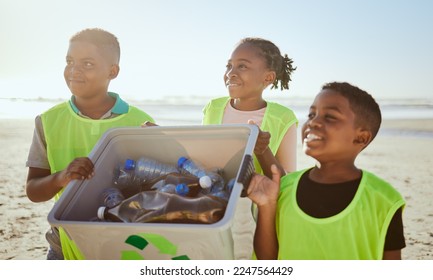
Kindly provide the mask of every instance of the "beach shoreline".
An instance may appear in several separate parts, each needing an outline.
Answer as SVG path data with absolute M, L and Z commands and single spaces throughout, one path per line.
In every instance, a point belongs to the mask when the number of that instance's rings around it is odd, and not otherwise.
M 433 134 L 433 119 L 415 119 L 413 120 L 385 120 L 381 129 L 382 131 L 365 151 L 361 154 L 357 160 L 358 167 L 374 173 L 392 184 L 403 196 L 407 203 L 403 216 L 403 220 L 407 247 L 402 252 L 403 259 L 412 260 L 433 260 L 433 189 L 430 184 L 433 177 L 432 163 L 433 159 L 433 137 L 428 136 Z M 52 201 L 41 203 L 32 203 L 25 194 L 25 182 L 27 174 L 25 163 L 32 138 L 33 130 L 33 119 L 0 119 L 0 153 L 3 157 L 0 161 L 0 215 L 1 222 L 0 239 L 0 260 L 45 260 L 47 245 L 44 235 L 49 226 L 47 216 L 53 205 Z M 302 150 L 298 139 L 298 169 L 310 167 L 314 162 L 302 154 Z M 425 132 L 428 137 L 422 137 Z

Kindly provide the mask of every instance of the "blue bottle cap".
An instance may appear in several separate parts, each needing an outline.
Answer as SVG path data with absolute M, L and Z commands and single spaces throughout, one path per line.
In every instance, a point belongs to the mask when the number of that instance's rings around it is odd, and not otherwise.
M 182 157 L 179 158 L 177 164 L 178 167 L 181 168 L 183 166 L 184 162 L 188 160 L 187 158 L 182 156 Z
M 126 159 L 124 167 L 125 170 L 133 170 L 135 167 L 135 161 L 131 159 Z
M 175 189 L 177 194 L 184 196 L 188 194 L 189 192 L 189 187 L 185 184 L 178 184 Z

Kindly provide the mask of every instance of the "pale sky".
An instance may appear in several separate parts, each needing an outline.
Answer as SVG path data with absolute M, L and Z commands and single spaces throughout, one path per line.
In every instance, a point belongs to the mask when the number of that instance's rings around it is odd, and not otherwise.
M 340 0 L 315 1 L 269 0 L 259 1 L 239 0 L 63 0 L 0 0 L 0 97 L 26 97 L 69 98 L 70 93 L 63 80 L 63 71 L 69 38 L 76 32 L 89 27 L 100 27 L 118 36 L 121 48 L 120 75 L 110 85 L 111 90 L 131 99 L 156 99 L 165 96 L 200 96 L 209 98 L 227 95 L 223 82 L 225 66 L 234 46 L 241 38 L 249 36 L 261 37 L 273 41 L 283 53 L 287 53 L 297 67 L 289 91 L 266 91 L 271 96 L 287 96 L 311 98 L 316 95 L 323 83 L 331 81 L 346 81 L 365 89 L 377 98 L 433 98 L 433 91 L 430 82 L 433 71 L 433 1 L 423 0 L 404 1 L 400 0 L 387 1 L 369 0 L 360 1 Z

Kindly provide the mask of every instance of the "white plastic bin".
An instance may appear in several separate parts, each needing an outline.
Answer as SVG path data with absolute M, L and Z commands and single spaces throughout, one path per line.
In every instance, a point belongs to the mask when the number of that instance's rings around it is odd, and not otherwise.
M 73 241 L 74 240 L 86 259 L 233 259 L 233 241 L 230 233 L 237 203 L 249 181 L 254 170 L 252 156 L 259 129 L 254 125 L 201 125 L 199 126 L 154 127 L 142 128 L 115 128 L 106 132 L 89 155 L 95 166 L 95 176 L 90 180 L 72 181 L 48 215 L 48 222 L 53 226 L 62 226 Z M 94 221 L 99 205 L 99 197 L 103 189 L 112 186 L 113 171 L 117 165 L 129 158 L 136 158 L 140 156 L 148 156 L 166 163 L 175 164 L 180 156 L 187 156 L 202 163 L 209 168 L 223 168 L 225 180 L 236 177 L 236 181 L 223 218 L 215 224 L 121 223 Z

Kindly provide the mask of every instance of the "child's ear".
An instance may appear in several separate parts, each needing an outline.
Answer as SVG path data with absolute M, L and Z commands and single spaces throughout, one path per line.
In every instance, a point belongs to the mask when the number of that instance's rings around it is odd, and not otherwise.
M 367 146 L 371 141 L 372 139 L 372 133 L 368 130 L 364 129 L 360 129 L 358 132 L 356 137 L 354 141 L 355 144 L 358 144 L 363 146 L 363 148 Z
M 119 65 L 115 64 L 114 63 L 111 67 L 109 77 L 110 79 L 114 79 L 118 76 L 120 69 Z
M 275 71 L 267 71 L 267 72 L 265 76 L 265 80 L 264 82 L 266 87 L 271 84 L 273 83 L 276 78 L 276 74 Z

